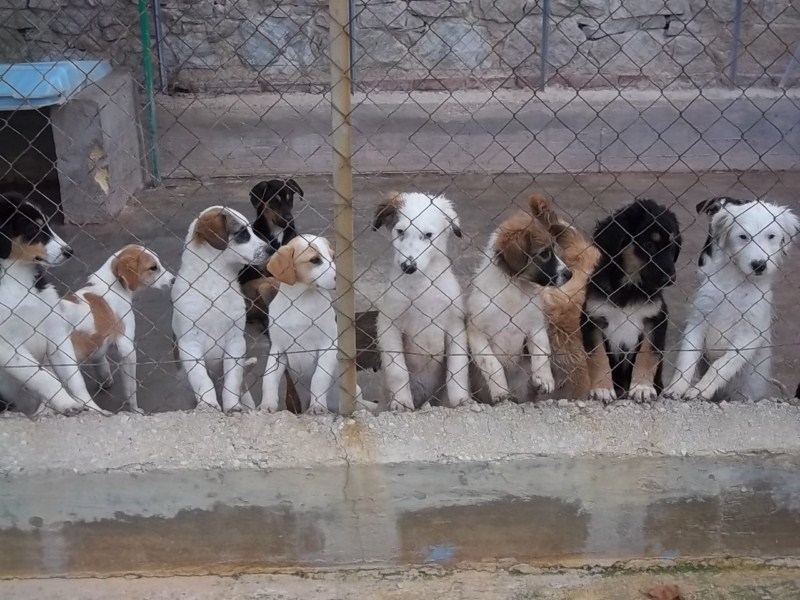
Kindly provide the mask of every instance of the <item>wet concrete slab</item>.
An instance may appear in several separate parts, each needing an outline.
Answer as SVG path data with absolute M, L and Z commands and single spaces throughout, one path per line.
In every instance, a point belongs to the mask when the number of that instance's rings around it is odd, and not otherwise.
M 447 567 L 512 560 L 541 566 L 602 564 L 630 559 L 689 560 L 728 556 L 761 559 L 800 556 L 800 458 L 756 455 L 738 457 L 534 459 L 494 463 L 448 464 L 356 465 L 332 468 L 220 471 L 7 475 L 0 489 L 0 577 L 258 572 L 273 569 L 435 565 Z

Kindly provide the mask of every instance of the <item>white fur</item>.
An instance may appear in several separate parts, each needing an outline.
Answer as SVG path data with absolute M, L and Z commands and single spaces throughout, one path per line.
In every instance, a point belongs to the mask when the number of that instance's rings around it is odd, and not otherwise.
M 711 219 L 712 254 L 699 269 L 699 286 L 694 296 L 673 378 L 664 394 L 672 397 L 712 399 L 730 398 L 736 395 L 749 399 L 760 399 L 766 394 L 771 376 L 771 354 L 772 288 L 776 274 L 793 238 L 798 232 L 798 219 L 789 209 L 766 202 L 759 201 L 740 205 L 724 205 Z M 696 374 L 703 354 L 710 361 L 709 370 L 697 381 Z M 761 261 L 766 261 L 766 269 L 760 276 L 753 269 Z
M 555 387 L 551 363 L 551 351 L 546 318 L 543 312 L 540 294 L 541 286 L 516 278 L 511 278 L 494 263 L 495 244 L 497 233 L 493 233 L 486 247 L 483 258 L 473 279 L 467 303 L 469 346 L 473 357 L 487 384 L 492 404 L 512 397 L 521 401 L 527 398 L 529 382 L 541 393 L 551 393 Z M 526 364 L 523 355 L 523 347 L 527 341 L 530 354 L 530 362 Z M 561 270 L 566 270 L 566 265 L 559 260 Z
M 209 373 L 210 368 L 216 375 L 221 371 L 224 377 L 222 393 L 222 408 L 225 412 L 240 408 L 251 409 L 255 406 L 249 391 L 244 389 L 245 329 L 246 310 L 237 277 L 242 265 L 266 260 L 267 246 L 253 232 L 245 217 L 234 209 L 226 208 L 228 217 L 249 230 L 250 238 L 246 244 L 236 244 L 231 237 L 225 250 L 218 250 L 207 244 L 198 244 L 193 240 L 198 219 L 192 222 L 187 236 L 180 269 L 172 289 L 173 315 L 172 324 L 183 369 L 187 375 L 199 407 L 219 407 L 213 381 Z M 222 208 L 217 206 L 205 210 L 200 215 Z
M 446 384 L 448 406 L 458 406 L 470 402 L 468 366 L 469 360 L 462 291 L 454 273 L 446 250 L 451 228 L 458 227 L 458 219 L 449 200 L 443 197 L 417 193 L 402 194 L 397 222 L 390 233 L 394 250 L 394 256 L 389 288 L 379 300 L 377 330 L 384 380 L 388 392 L 390 410 L 410 410 L 432 399 L 443 400 L 434 396 L 441 385 Z M 402 272 L 403 263 L 412 263 L 417 269 L 412 273 Z
M 0 392 L 9 401 L 32 396 L 38 407 L 37 415 L 49 407 L 59 413 L 72 414 L 88 409 L 104 413 L 91 398 L 79 369 L 70 336 L 74 326 L 62 309 L 60 297 L 52 285 L 37 291 L 35 284 L 37 274 L 33 264 L 7 259 L 0 262 Z M 54 233 L 46 247 L 47 264 L 52 266 L 60 264 L 68 257 L 68 245 Z
M 97 361 L 98 374 L 103 385 L 109 386 L 114 382 L 108 360 L 109 351 L 113 348 L 119 356 L 123 397 L 132 411 L 138 412 L 136 369 L 135 326 L 135 315 L 133 311 L 133 300 L 135 292 L 128 289 L 111 270 L 113 262 L 125 248 L 113 254 L 96 272 L 89 276 L 86 285 L 74 294 L 83 301 L 77 304 L 67 301 L 62 301 L 61 306 L 75 325 L 75 331 L 91 334 L 96 331 L 93 317 L 90 306 L 86 300 L 86 294 L 94 294 L 105 300 L 113 312 L 122 322 L 124 331 L 116 341 L 108 341 L 86 360 Z M 142 247 L 138 247 L 142 253 L 150 254 L 158 269 L 152 272 L 140 274 L 140 288 L 148 287 L 163 290 L 170 289 L 175 278 L 171 273 L 164 268 L 156 254 Z
M 290 243 L 298 245 L 298 239 L 319 252 L 322 263 L 312 268 L 310 281 L 298 281 L 293 285 L 281 283 L 277 294 L 269 306 L 270 323 L 269 327 L 271 346 L 263 379 L 261 408 L 273 412 L 279 409 L 279 391 L 280 383 L 287 367 L 294 383 L 304 412 L 312 414 L 326 414 L 332 407 L 338 411 L 339 403 L 337 340 L 337 326 L 331 295 L 336 286 L 336 271 L 329 245 L 322 237 L 301 234 Z M 357 387 L 357 397 L 361 393 Z

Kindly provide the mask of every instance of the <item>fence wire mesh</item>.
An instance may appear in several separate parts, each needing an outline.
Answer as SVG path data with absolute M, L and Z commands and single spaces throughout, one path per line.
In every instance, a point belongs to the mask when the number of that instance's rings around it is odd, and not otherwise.
M 659 396 L 713 400 L 786 396 L 800 362 L 793 302 L 799 279 L 785 260 L 795 237 L 800 142 L 798 76 L 800 6 L 789 0 L 525 0 L 403 0 L 331 2 L 343 17 L 332 24 L 328 2 L 254 0 L 99 2 L 92 0 L 0 1 L 0 261 L 0 407 L 23 413 L 133 410 L 148 412 L 189 409 L 336 412 L 347 390 L 356 394 L 356 408 L 374 411 L 542 399 L 655 401 Z M 343 377 L 354 330 L 358 389 Z

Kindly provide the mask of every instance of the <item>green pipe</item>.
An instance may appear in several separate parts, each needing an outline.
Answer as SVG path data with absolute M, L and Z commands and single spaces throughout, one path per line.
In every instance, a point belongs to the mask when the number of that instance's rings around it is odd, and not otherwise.
M 139 21 L 142 46 L 142 54 L 147 116 L 147 126 L 150 145 L 149 156 L 153 185 L 159 185 L 161 179 L 159 169 L 157 142 L 156 113 L 154 99 L 154 89 L 153 66 L 151 54 L 151 42 L 148 6 L 147 0 L 138 0 Z

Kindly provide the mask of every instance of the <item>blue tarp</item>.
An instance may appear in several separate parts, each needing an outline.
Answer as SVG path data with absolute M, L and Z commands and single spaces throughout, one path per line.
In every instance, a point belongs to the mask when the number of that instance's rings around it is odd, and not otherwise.
M 111 72 L 111 65 L 106 61 L 58 61 L 52 62 L 0 64 L 0 111 L 9 111 L 23 109 L 35 109 L 64 103 L 72 96 Z

